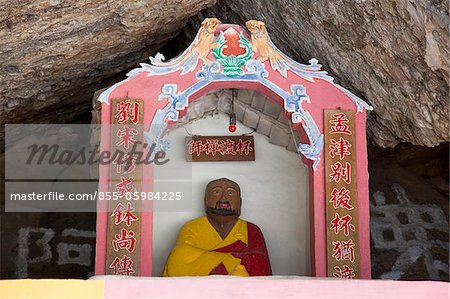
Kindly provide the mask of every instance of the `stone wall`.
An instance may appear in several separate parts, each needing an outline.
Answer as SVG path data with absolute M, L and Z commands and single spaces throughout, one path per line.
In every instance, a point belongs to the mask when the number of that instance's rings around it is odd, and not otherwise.
M 395 150 L 385 150 L 373 149 L 369 152 L 370 196 L 370 207 L 372 274 L 373 278 L 412 280 L 449 280 L 449 220 L 448 143 L 434 150 L 414 147 L 399 147 Z

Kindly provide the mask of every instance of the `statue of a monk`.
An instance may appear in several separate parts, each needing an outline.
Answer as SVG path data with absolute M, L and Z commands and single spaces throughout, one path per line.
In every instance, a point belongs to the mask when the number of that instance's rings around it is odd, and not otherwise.
M 256 225 L 239 218 L 241 210 L 241 197 L 240 188 L 238 184 L 226 178 L 222 178 L 208 183 L 205 193 L 205 200 L 206 216 L 189 221 L 181 229 L 175 246 L 169 256 L 164 269 L 163 276 L 195 276 L 218 275 L 254 276 L 267 276 L 272 274 L 269 258 L 262 232 Z

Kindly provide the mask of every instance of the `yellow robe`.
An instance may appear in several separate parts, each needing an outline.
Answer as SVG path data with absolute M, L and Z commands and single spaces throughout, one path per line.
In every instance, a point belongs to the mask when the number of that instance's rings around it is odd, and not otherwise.
M 248 246 L 248 239 L 247 222 L 239 218 L 233 228 L 225 239 L 223 240 L 205 216 L 187 222 L 183 227 L 180 232 L 175 246 L 168 258 L 164 269 L 163 276 L 206 276 L 217 266 L 222 262 L 229 274 L 241 263 L 241 259 L 235 257 L 228 253 L 217 252 L 213 250 L 222 248 L 232 244 L 240 240 Z

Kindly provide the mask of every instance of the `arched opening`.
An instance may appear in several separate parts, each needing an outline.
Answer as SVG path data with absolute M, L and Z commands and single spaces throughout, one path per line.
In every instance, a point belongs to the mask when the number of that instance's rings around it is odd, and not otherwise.
M 142 103 L 144 137 L 148 144 L 156 143 L 158 148 L 167 149 L 166 131 L 176 125 L 186 114 L 188 106 L 200 97 L 213 90 L 232 88 L 256 90 L 282 106 L 283 115 L 294 122 L 292 130 L 298 133 L 300 140 L 299 149 L 304 163 L 309 166 L 309 182 L 311 245 L 311 271 L 315 276 L 324 277 L 330 274 L 336 267 L 327 269 L 327 259 L 331 260 L 332 247 L 327 243 L 328 221 L 326 190 L 327 172 L 331 169 L 325 167 L 324 134 L 325 113 L 330 110 L 346 110 L 355 115 L 355 137 L 358 143 L 354 148 L 357 158 L 353 165 L 357 194 L 354 198 L 358 206 L 358 226 L 355 238 L 359 240 L 359 249 L 361 278 L 370 278 L 370 247 L 368 231 L 369 220 L 367 158 L 365 132 L 365 109 L 372 110 L 370 106 L 347 90 L 333 82 L 333 78 L 321 70 L 321 66 L 316 59 L 311 59 L 308 65 L 298 63 L 281 53 L 271 41 L 266 31 L 262 31 L 264 38 L 258 42 L 254 39 L 259 28 L 265 29 L 263 22 L 252 21 L 247 24 L 252 35 L 252 40 L 247 39 L 243 27 L 227 24 L 219 25 L 218 19 L 205 19 L 200 30 L 191 46 L 177 58 L 164 63 L 161 54 L 151 57 L 151 64 L 144 64 L 128 73 L 128 78 L 111 86 L 100 95 L 99 101 L 103 102 L 102 115 L 102 123 L 111 124 L 118 119 L 112 114 L 111 101 L 124 99 Z M 152 237 L 154 222 L 152 211 L 143 211 L 140 224 L 141 245 L 138 263 L 140 267 L 139 276 L 152 275 Z M 110 271 L 106 263 L 106 251 L 111 249 L 106 240 L 108 223 L 108 215 L 100 209 L 98 215 L 96 273 L 101 274 Z M 245 54 L 237 65 L 230 66 L 229 62 L 237 57 L 233 53 L 224 58 L 221 51 L 228 39 L 223 39 L 225 34 L 230 35 L 229 42 L 237 48 L 245 46 Z M 152 170 L 144 167 L 143 187 L 142 191 L 152 191 L 153 182 Z M 102 131 L 103 149 L 109 149 L 111 132 L 108 128 Z M 101 170 L 101 178 L 107 179 L 110 172 L 106 165 Z M 101 180 L 100 191 L 108 191 L 110 186 Z M 268 49 L 275 54 L 269 57 L 262 55 Z M 219 38 L 220 47 L 216 47 L 215 38 Z
M 268 249 L 274 275 L 311 275 L 309 234 L 310 230 L 309 209 L 309 184 L 308 167 L 301 160 L 296 152 L 296 147 L 291 144 L 292 132 L 281 107 L 275 102 L 276 107 L 270 105 L 274 101 L 256 92 L 240 89 L 234 109 L 238 111 L 238 131 L 232 134 L 227 131 L 229 104 L 226 92 L 210 93 L 191 103 L 184 116 L 179 122 L 166 136 L 171 142 L 172 147 L 166 156 L 172 160 L 166 166 L 179 174 L 184 181 L 191 174 L 192 197 L 188 205 L 176 212 L 162 212 L 156 204 L 153 216 L 153 276 L 160 276 L 167 257 L 175 242 L 179 229 L 187 221 L 204 215 L 204 193 L 206 184 L 212 179 L 226 177 L 238 182 L 241 188 L 243 202 L 241 218 L 259 226 L 263 232 Z M 241 135 L 250 133 L 254 136 L 256 160 L 251 162 L 203 162 L 199 163 L 185 162 L 184 138 L 189 135 Z M 157 190 L 160 183 L 164 184 L 168 169 L 154 168 L 154 185 Z M 284 132 L 286 140 L 281 140 L 280 131 Z

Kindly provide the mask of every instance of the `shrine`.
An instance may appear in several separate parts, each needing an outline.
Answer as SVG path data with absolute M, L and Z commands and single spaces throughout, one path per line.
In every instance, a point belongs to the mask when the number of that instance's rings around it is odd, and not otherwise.
M 372 109 L 367 103 L 333 81 L 315 58 L 307 64 L 298 63 L 280 51 L 272 41 L 263 22 L 252 20 L 246 23 L 246 28 L 231 24 L 222 24 L 218 19 L 210 18 L 204 20 L 193 42 L 181 55 L 168 61 L 159 53 L 150 59 L 150 64 L 142 63 L 140 67 L 129 72 L 126 79 L 113 85 L 102 93 L 98 99 L 102 104 L 101 150 L 128 150 L 136 141 L 140 141 L 139 147 L 145 151 L 151 143 L 153 158 L 171 157 L 174 143 L 170 133 L 186 115 L 195 101 L 214 91 L 227 90 L 249 90 L 262 95 L 282 108 L 282 116 L 291 129 L 295 150 L 299 155 L 299 164 L 304 164 L 309 176 L 302 189 L 308 189 L 309 222 L 304 229 L 309 231 L 309 253 L 307 258 L 309 275 L 323 277 L 371 279 L 369 232 L 369 205 L 366 142 L 366 113 Z M 113 165 L 101 165 L 99 192 L 119 192 L 122 201 L 100 201 L 97 214 L 97 241 L 95 267 L 95 275 L 161 276 L 161 267 L 170 251 L 170 246 L 160 258 L 158 271 L 154 271 L 155 236 L 158 228 L 152 202 L 125 200 L 125 193 L 133 191 L 157 194 L 155 175 L 158 171 L 158 164 L 132 164 L 132 169 L 120 170 Z M 232 136 L 235 132 L 236 117 L 232 108 L 228 108 L 230 127 L 224 126 L 222 135 Z M 261 188 L 256 180 L 244 179 L 239 182 L 243 191 L 250 185 Z M 261 206 L 278 199 L 259 198 Z M 266 237 L 269 247 L 269 257 L 275 245 Z M 265 175 L 269 177 L 278 175 L 267 168 Z M 265 219 L 262 226 L 271 227 L 271 219 Z M 277 157 L 259 157 L 256 151 L 256 159 L 277 159 Z M 218 173 L 219 177 L 233 176 L 233 173 Z M 287 204 L 280 200 L 279 209 Z M 279 264 L 290 262 L 279 258 Z M 292 194 L 292 201 L 296 201 L 296 194 Z M 174 234 L 181 227 L 174 226 Z M 213 155 L 220 150 L 219 144 Z M 190 200 L 202 201 L 201 197 Z M 302 183 L 299 177 L 295 182 Z M 297 238 L 293 235 L 286 238 Z
M 431 281 L 395 281 L 391 279 L 409 279 L 405 272 L 415 272 L 419 264 L 432 274 L 430 278 L 448 277 L 448 267 L 442 249 L 449 244 L 441 239 L 449 220 L 439 208 L 427 201 L 413 204 L 402 186 L 394 179 L 388 189 L 371 189 L 370 205 L 366 123 L 367 115 L 373 108 L 362 99 L 334 81 L 317 59 L 312 58 L 305 64 L 293 60 L 275 45 L 264 22 L 252 19 L 241 25 L 225 24 L 216 18 L 205 18 L 189 46 L 175 58 L 168 59 L 160 52 L 127 73 L 125 80 L 114 83 L 104 81 L 93 97 L 92 119 L 80 129 L 55 125 L 50 129 L 32 124 L 24 128 L 24 138 L 18 138 L 21 125 L 10 125 L 6 133 L 6 168 L 7 186 L 5 212 L 11 212 L 2 233 L 9 247 L 2 251 L 2 260 L 14 265 L 15 279 L 0 279 L 0 294 L 6 298 L 200 298 L 260 298 L 448 298 L 448 283 Z M 140 16 L 149 12 L 148 7 L 127 3 L 139 10 L 125 22 L 121 19 L 120 26 L 134 28 Z M 96 24 L 91 31 L 96 44 L 103 44 Z M 389 272 L 380 272 L 376 265 L 384 258 Z M 47 62 L 67 56 L 58 54 L 38 59 Z M 402 181 L 412 185 L 417 181 L 408 174 Z M 437 44 L 427 30 L 427 46 Z M 29 105 L 40 107 L 46 98 L 38 93 L 39 104 Z M 48 81 L 54 86 L 70 84 L 63 81 Z M 64 18 L 62 27 L 70 27 L 70 38 L 75 34 Z M 23 221 L 23 212 L 31 212 L 29 221 Z M 16 66 L 6 66 L 7 72 L 16 73 Z M 93 65 L 89 77 L 98 73 L 97 66 Z M 393 197 L 400 202 L 394 205 L 386 204 Z M 11 223 L 17 226 L 17 236 L 11 232 Z M 41 162 L 48 153 L 49 159 L 41 169 Z M 79 53 L 69 44 L 66 51 Z M 115 23 L 119 12 L 111 10 Z M 377 176 L 384 176 L 386 172 L 382 167 Z M 377 111 L 384 107 L 372 102 Z M 82 8 L 95 4 L 82 2 Z M 74 214 L 58 218 L 67 211 Z M 17 26 L 12 21 L 7 30 Z M 167 24 L 163 7 L 162 20 Z M 38 159 L 37 148 L 43 149 Z M 7 105 L 15 107 L 15 99 Z M 108 22 L 107 31 L 114 31 Z

